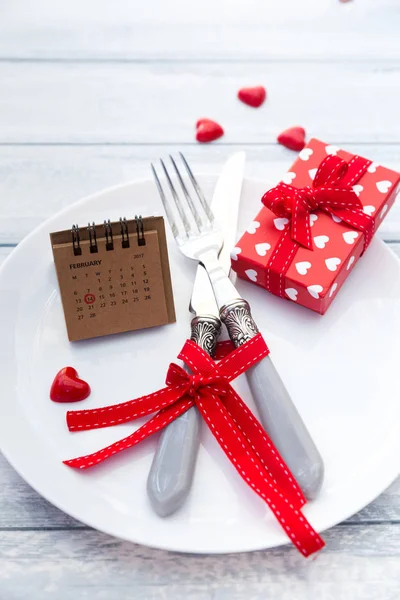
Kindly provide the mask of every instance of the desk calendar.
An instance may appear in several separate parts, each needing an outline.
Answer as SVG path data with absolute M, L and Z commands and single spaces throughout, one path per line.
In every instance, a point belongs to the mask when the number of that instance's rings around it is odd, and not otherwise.
M 163 217 L 136 218 L 131 220 L 122 219 L 118 222 L 105 221 L 103 225 L 89 224 L 86 229 L 73 225 L 71 230 L 50 233 L 51 242 L 69 341 L 75 341 L 175 322 L 175 315 Z

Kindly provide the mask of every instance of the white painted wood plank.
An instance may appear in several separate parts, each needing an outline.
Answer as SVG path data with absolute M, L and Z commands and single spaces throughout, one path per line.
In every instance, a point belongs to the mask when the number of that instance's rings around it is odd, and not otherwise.
M 46 218 L 80 198 L 103 188 L 140 178 L 151 178 L 149 164 L 160 156 L 167 156 L 170 151 L 183 150 L 196 173 L 206 172 L 217 174 L 226 158 L 236 150 L 245 149 L 247 154 L 246 175 L 277 182 L 288 169 L 295 158 L 296 154 L 278 145 L 264 146 L 234 145 L 194 145 L 160 146 L 156 145 L 126 146 L 0 146 L 0 243 L 17 243 L 28 233 Z M 348 144 L 340 144 L 352 151 L 357 152 L 391 168 L 400 169 L 400 145 Z M 400 199 L 377 233 L 383 240 L 400 239 Z
M 343 142 L 400 142 L 400 122 L 397 117 L 400 100 L 400 62 L 332 63 L 317 64 L 293 61 L 285 64 L 231 63 L 132 64 L 98 63 L 0 63 L 2 90 L 0 97 L 0 143 L 59 143 L 63 142 L 74 143 L 193 143 L 194 127 L 198 118 L 204 116 L 216 119 L 225 127 L 224 143 L 272 143 L 283 129 L 296 124 L 304 126 L 310 135 L 316 135 L 332 143 Z M 263 107 L 256 110 L 242 104 L 236 97 L 238 88 L 248 84 L 266 84 L 270 96 Z
M 13 249 L 13 247 L 7 247 L 0 246 L 0 267 L 4 261 L 11 252 Z
M 0 586 L 4 600 L 25 600 L 29 589 L 29 600 L 52 598 L 59 600 L 119 600 L 123 598 L 154 600 L 240 600 L 245 597 L 254 600 L 288 600 L 333 599 L 394 600 L 398 598 L 398 570 L 400 551 L 398 525 L 378 525 L 369 527 L 354 526 L 338 527 L 324 534 L 328 547 L 313 560 L 306 560 L 294 549 L 287 546 L 275 550 L 233 555 L 211 556 L 181 555 L 146 548 L 119 541 L 94 531 L 42 532 L 0 532 Z
M 31 57 L 50 59 L 58 58 L 169 59 L 242 58 L 263 59 L 308 58 L 318 60 L 326 58 L 348 60 L 353 58 L 372 59 L 383 57 L 391 59 L 400 57 L 400 47 L 397 42 L 399 15 L 399 3 L 395 0 L 364 0 L 342 4 L 337 0 L 249 0 L 245 2 L 236 0 L 204 0 L 197 6 L 183 0 L 148 0 L 144 3 L 140 0 L 115 0 L 111 3 L 103 0 L 72 0 L 63 3 L 50 0 L 15 0 L 1 4 L 0 35 L 0 57 L 26 58 Z

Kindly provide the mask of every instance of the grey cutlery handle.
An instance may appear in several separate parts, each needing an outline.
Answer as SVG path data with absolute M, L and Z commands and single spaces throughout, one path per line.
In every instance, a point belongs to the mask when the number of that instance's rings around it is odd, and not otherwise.
M 255 365 L 246 372 L 247 380 L 259 414 L 261 423 L 270 437 L 298 483 L 307 499 L 315 499 L 321 487 L 324 475 L 324 466 L 322 458 L 290 396 L 283 383 L 270 357 L 268 356 Z M 226 326 L 231 340 L 236 348 L 258 334 L 258 329 L 252 317 L 248 303 L 242 299 L 238 299 L 221 309 L 220 317 Z
M 200 441 L 201 416 L 195 406 L 173 421 L 162 431 L 147 480 L 147 491 L 150 502 L 155 512 L 160 516 L 164 517 L 173 513 L 181 507 L 189 493 L 191 488 Z M 220 320 L 212 316 L 200 316 L 193 319 L 191 323 L 191 339 L 211 356 L 215 354 L 217 340 L 221 327 Z

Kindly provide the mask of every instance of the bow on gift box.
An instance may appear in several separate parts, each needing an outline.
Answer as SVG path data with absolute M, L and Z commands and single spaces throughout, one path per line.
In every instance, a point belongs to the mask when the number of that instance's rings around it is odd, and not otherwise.
M 262 199 L 263 204 L 279 217 L 286 217 L 291 221 L 290 236 L 293 241 L 309 250 L 313 249 L 310 231 L 310 215 L 313 210 L 319 209 L 336 216 L 354 228 L 363 232 L 365 236 L 364 251 L 372 239 L 374 228 L 374 219 L 369 215 L 363 212 L 363 205 L 351 187 L 363 176 L 371 162 L 359 156 L 355 156 L 348 162 L 335 155 L 329 155 L 321 163 L 314 178 L 312 187 L 308 186 L 297 188 L 282 182 L 265 193 Z
M 300 510 L 306 501 L 297 483 L 261 425 L 231 386 L 231 381 L 269 354 L 269 350 L 262 336 L 258 334 L 217 363 L 192 341 L 186 342 L 179 356 L 192 371 L 191 375 L 175 364 L 170 365 L 166 380 L 166 387 L 154 393 L 124 403 L 91 410 L 68 411 L 67 422 L 70 431 L 81 431 L 125 423 L 158 411 L 156 415 L 129 436 L 95 453 L 63 462 L 73 468 L 85 469 L 100 463 L 114 454 L 131 447 L 164 427 L 195 404 L 224 452 L 245 482 L 267 503 L 292 542 L 305 557 L 324 547 L 324 543 L 320 536 L 315 532 Z
M 374 231 L 374 219 L 369 215 L 363 212 L 363 206 L 352 187 L 366 172 L 371 162 L 359 156 L 355 156 L 348 162 L 335 155 L 328 155 L 321 163 L 316 172 L 312 187 L 308 186 L 297 188 L 282 182 L 265 193 L 262 199 L 263 204 L 278 216 L 287 218 L 291 226 L 285 228 L 266 266 L 267 275 L 266 280 L 266 288 L 275 295 L 285 297 L 284 290 L 284 284 L 285 276 L 300 245 L 313 251 L 312 239 L 310 231 L 310 220 L 312 211 L 319 209 L 328 213 L 352 227 L 364 233 L 364 252 L 372 238 Z

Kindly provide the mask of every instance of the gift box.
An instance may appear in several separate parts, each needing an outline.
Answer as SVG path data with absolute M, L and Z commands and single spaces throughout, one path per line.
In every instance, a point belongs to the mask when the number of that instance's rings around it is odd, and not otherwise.
M 376 230 L 388 213 L 400 188 L 400 174 L 370 161 L 312 138 L 278 185 L 265 193 L 261 200 L 262 208 L 236 245 L 231 255 L 232 269 L 242 278 L 252 282 L 283 298 L 324 314 L 362 254 L 367 248 Z

